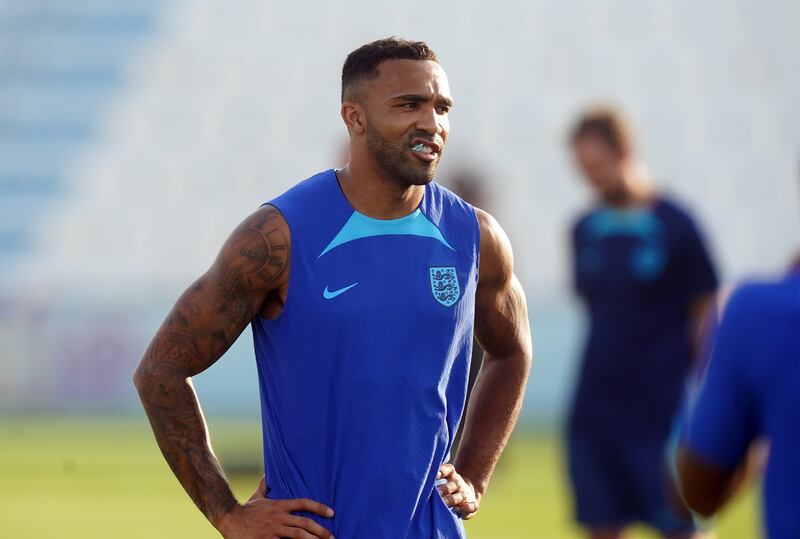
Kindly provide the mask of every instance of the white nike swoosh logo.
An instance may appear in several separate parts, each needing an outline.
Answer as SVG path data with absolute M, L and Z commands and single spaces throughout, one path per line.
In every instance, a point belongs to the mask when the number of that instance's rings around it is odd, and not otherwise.
M 323 293 L 323 297 L 328 300 L 332 299 L 340 295 L 354 287 L 359 283 L 357 282 L 350 285 L 340 289 L 333 291 L 329 291 L 327 285 Z

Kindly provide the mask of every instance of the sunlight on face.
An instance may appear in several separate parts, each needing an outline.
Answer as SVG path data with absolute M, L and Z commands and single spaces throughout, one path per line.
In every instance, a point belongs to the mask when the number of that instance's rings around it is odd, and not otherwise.
M 380 65 L 378 77 L 370 82 L 364 93 L 367 128 L 367 145 L 371 154 L 390 177 L 405 185 L 422 185 L 432 181 L 441 158 L 449 131 L 449 113 L 452 103 L 447 77 L 440 65 L 431 61 L 403 60 L 387 60 Z

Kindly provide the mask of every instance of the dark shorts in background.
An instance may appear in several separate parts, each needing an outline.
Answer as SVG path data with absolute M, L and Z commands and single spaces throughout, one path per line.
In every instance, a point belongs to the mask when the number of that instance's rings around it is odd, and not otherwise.
M 666 534 L 693 531 L 695 527 L 690 517 L 681 517 L 672 508 L 668 500 L 664 472 L 664 443 L 623 440 L 617 439 L 612 442 L 575 431 L 568 433 L 567 444 L 568 469 L 574 497 L 576 520 L 586 528 L 617 528 L 636 523 L 644 523 Z

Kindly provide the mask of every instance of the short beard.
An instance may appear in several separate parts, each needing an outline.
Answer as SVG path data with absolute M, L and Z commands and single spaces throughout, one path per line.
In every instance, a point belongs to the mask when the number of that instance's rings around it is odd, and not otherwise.
M 411 140 L 416 136 L 428 139 L 429 135 L 423 134 L 415 134 L 399 143 L 392 143 L 383 136 L 379 130 L 373 127 L 370 123 L 366 121 L 366 134 L 367 148 L 386 175 L 403 187 L 418 185 L 427 185 L 434 179 L 437 166 L 441 155 L 427 167 L 422 162 L 414 163 L 415 159 L 406 153 L 409 149 Z

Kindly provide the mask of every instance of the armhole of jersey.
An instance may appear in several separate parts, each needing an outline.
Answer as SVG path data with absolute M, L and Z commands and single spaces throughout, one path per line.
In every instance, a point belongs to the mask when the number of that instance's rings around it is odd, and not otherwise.
M 480 276 L 480 260 L 481 252 L 480 248 L 481 242 L 481 231 L 476 208 L 470 205 L 471 210 L 475 228 L 476 232 L 475 251 L 476 287 L 476 291 L 479 282 Z

